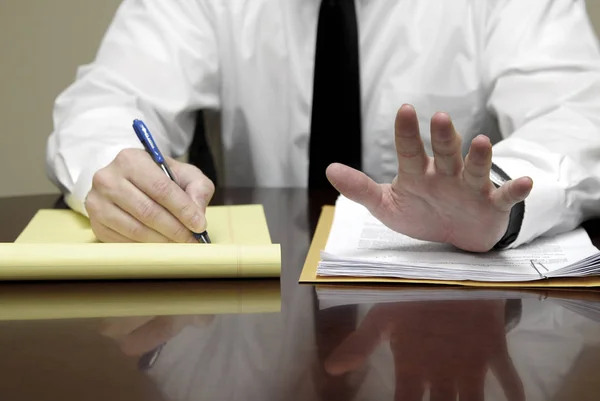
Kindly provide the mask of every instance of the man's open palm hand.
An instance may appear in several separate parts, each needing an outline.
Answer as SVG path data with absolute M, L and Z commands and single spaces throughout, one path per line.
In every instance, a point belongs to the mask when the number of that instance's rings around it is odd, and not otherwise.
M 510 181 L 497 190 L 489 178 L 492 161 L 492 146 L 488 138 L 482 135 L 473 139 L 469 152 L 464 161 L 461 152 L 461 138 L 455 130 L 449 116 L 439 112 L 431 118 L 431 139 L 434 158 L 426 154 L 419 130 L 417 115 L 412 106 L 404 105 L 398 111 L 395 124 L 395 139 L 398 158 L 398 174 L 391 184 L 378 184 L 361 172 L 341 164 L 331 164 L 326 173 L 333 186 L 343 195 L 365 206 L 374 216 L 391 229 L 417 239 L 451 244 L 466 251 L 485 252 L 491 249 L 502 237 L 506 231 L 512 206 L 526 198 L 531 190 L 533 183 L 529 177 L 523 177 Z

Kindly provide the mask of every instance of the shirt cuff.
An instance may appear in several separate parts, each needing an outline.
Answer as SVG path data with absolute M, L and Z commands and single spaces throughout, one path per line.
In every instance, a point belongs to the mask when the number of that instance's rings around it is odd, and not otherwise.
M 85 207 L 85 200 L 92 187 L 92 181 L 96 172 L 110 164 L 124 148 L 121 146 L 115 146 L 111 147 L 105 148 L 102 151 L 94 153 L 86 162 L 85 167 L 82 168 L 74 184 L 72 191 L 65 195 L 65 203 L 73 210 L 89 218 L 89 216 Z
M 513 179 L 528 176 L 533 180 L 533 188 L 529 195 L 524 202 L 525 208 L 521 229 L 515 241 L 506 248 L 514 248 L 527 243 L 549 232 L 554 228 L 560 225 L 565 195 L 565 191 L 559 184 L 556 177 L 531 163 L 523 159 L 508 157 L 494 157 L 494 163 Z

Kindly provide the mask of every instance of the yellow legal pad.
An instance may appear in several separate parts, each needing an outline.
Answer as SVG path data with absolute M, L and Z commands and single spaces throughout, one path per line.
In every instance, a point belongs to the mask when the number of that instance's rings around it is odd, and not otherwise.
M 258 278 L 279 277 L 281 269 L 281 254 L 279 244 L 272 244 L 262 205 L 236 205 L 232 206 L 211 206 L 207 208 L 208 231 L 213 244 L 181 244 L 101 243 L 96 239 L 86 218 L 70 210 L 39 210 L 14 243 L 0 243 L 0 280 L 41 280 L 64 279 L 88 280 L 109 279 L 164 279 L 187 278 Z
M 587 277 L 550 279 L 522 282 L 495 282 L 461 281 L 423 280 L 415 280 L 396 278 L 370 277 L 346 277 L 342 276 L 330 277 L 317 276 L 317 269 L 321 250 L 325 249 L 334 217 L 335 206 L 328 205 L 323 207 L 299 281 L 301 283 L 333 284 L 337 283 L 354 284 L 419 284 L 448 285 L 478 287 L 540 288 L 583 288 L 600 287 L 600 277 Z

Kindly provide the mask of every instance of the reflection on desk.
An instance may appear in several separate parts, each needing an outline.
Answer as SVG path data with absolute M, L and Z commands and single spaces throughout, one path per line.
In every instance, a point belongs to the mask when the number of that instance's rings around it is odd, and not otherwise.
M 25 320 L 137 316 L 256 313 L 279 312 L 281 307 L 280 284 L 279 280 L 208 281 L 190 282 L 153 282 L 100 282 L 64 283 L 0 283 L 0 320 Z
M 577 371 L 577 381 L 582 382 L 582 373 L 594 381 L 597 373 L 590 369 L 581 372 L 581 359 L 590 353 L 600 356 L 600 323 L 562 307 L 559 296 L 518 296 L 519 290 L 493 296 L 473 290 L 471 298 L 455 295 L 453 300 L 391 300 L 359 304 L 353 303 L 313 309 L 306 304 L 289 305 L 284 314 L 223 316 L 191 322 L 167 342 L 154 366 L 147 372 L 168 400 L 186 401 L 224 399 L 262 400 L 267 399 L 322 399 L 339 400 L 396 399 L 419 400 L 437 399 L 512 400 L 559 400 L 556 395 L 565 394 Z M 597 294 L 587 294 L 588 300 L 580 299 L 581 304 L 596 307 L 600 299 Z M 145 339 L 138 338 L 136 344 L 155 344 L 150 335 Z M 356 298 L 365 297 L 356 289 Z M 395 291 L 412 291 L 410 287 Z M 134 353 L 129 347 L 124 352 Z

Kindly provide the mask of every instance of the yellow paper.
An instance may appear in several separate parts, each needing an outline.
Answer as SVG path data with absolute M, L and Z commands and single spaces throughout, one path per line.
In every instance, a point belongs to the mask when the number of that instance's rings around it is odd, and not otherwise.
M 281 309 L 280 286 L 279 280 L 212 281 L 174 282 L 86 282 L 75 285 L 67 283 L 39 284 L 22 283 L 0 284 L 0 320 L 27 320 L 152 316 L 263 313 L 278 313 Z
M 477 287 L 520 288 L 551 288 L 600 287 L 600 277 L 565 278 L 520 282 L 492 282 L 425 280 L 414 280 L 395 278 L 369 277 L 345 277 L 341 276 L 331 277 L 317 276 L 317 269 L 320 258 L 320 253 L 326 246 L 334 216 L 335 207 L 329 205 L 323 207 L 299 281 L 301 283 L 312 283 L 327 284 L 340 283 L 361 284 L 365 283 L 376 284 L 411 284 L 446 285 Z
M 206 219 L 209 225 L 207 229 L 213 243 L 218 244 L 226 244 L 259 245 L 272 244 L 262 205 L 236 205 L 234 206 L 209 206 L 206 211 Z M 38 211 L 34 217 L 14 242 L 22 243 L 98 243 L 87 218 L 71 210 L 65 210 L 43 209 Z
M 281 261 L 280 245 L 272 244 L 262 205 L 242 205 L 238 206 L 212 206 L 207 208 L 208 230 L 213 244 L 150 244 L 132 243 L 128 244 L 102 243 L 97 241 L 86 218 L 70 210 L 40 210 L 34 217 L 15 242 L 0 244 L 0 280 L 58 280 L 141 279 L 205 278 L 232 278 L 279 277 Z

